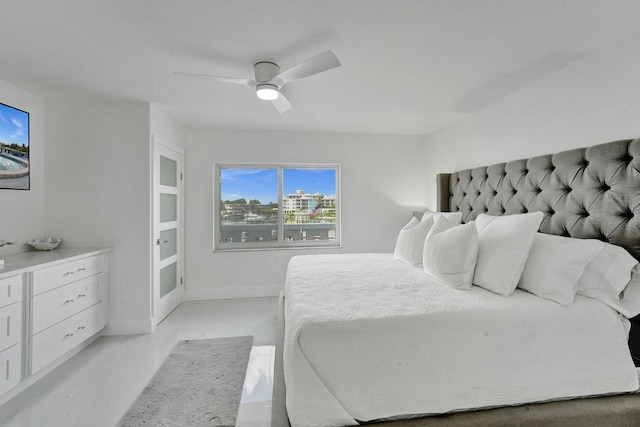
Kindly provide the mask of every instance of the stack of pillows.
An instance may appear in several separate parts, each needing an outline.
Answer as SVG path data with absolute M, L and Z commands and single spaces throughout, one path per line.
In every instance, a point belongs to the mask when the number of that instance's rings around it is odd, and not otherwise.
M 629 318 L 634 317 L 640 313 L 640 266 L 637 260 L 621 247 L 613 245 L 594 239 L 579 239 L 545 234 L 537 232 L 543 219 L 543 212 L 514 215 L 496 216 L 481 214 L 472 222 L 461 224 L 462 212 L 447 213 L 426 211 L 421 220 L 415 217 L 400 231 L 394 253 L 395 259 L 417 267 L 422 267 L 424 271 L 446 285 L 456 289 L 470 290 L 473 284 L 504 296 L 512 294 L 517 287 L 543 298 L 565 305 L 572 303 L 576 294 L 599 300 Z

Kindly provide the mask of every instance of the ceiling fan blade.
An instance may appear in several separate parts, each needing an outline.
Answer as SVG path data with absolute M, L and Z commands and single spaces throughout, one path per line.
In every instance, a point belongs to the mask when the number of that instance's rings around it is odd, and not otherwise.
M 217 76 L 205 74 L 192 73 L 182 72 L 175 72 L 175 74 L 181 75 L 189 77 L 193 77 L 207 79 L 211 79 L 226 83 L 238 84 L 247 86 L 251 87 L 255 87 L 257 83 L 254 80 L 245 78 L 240 78 Z
M 283 94 L 280 91 L 278 98 L 272 101 L 272 103 L 278 111 L 279 113 L 283 113 L 288 111 L 292 109 L 292 106 Z
M 331 49 L 323 52 L 305 60 L 298 64 L 293 66 L 282 72 L 272 79 L 272 83 L 273 83 L 280 87 L 291 81 L 300 79 L 314 75 L 342 65 Z

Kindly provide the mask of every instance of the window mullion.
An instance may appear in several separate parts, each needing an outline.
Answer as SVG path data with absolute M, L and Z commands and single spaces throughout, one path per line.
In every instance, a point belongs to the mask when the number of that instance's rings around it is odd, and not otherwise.
M 283 167 L 278 167 L 278 240 L 279 244 L 284 242 L 284 222 L 283 189 Z

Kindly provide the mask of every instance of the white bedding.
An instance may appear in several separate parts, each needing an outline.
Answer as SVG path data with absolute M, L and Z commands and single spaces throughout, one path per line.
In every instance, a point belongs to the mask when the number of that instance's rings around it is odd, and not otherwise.
M 394 260 L 393 254 L 297 255 L 289 264 L 285 288 L 284 368 L 288 415 L 293 426 L 356 425 L 358 420 L 367 421 L 391 417 L 444 413 L 453 411 L 638 390 L 638 379 L 627 345 L 626 319 L 610 308 L 592 299 L 577 296 L 574 303 L 564 306 L 519 290 L 507 298 L 475 286 L 469 291 L 455 290 L 438 283 L 420 269 Z

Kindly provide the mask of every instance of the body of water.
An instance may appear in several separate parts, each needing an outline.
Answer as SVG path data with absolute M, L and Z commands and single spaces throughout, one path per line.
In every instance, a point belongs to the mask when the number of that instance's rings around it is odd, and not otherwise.
M 26 169 L 25 165 L 14 160 L 8 157 L 6 157 L 1 154 L 0 155 L 0 170 L 11 171 L 15 171 L 23 169 Z

